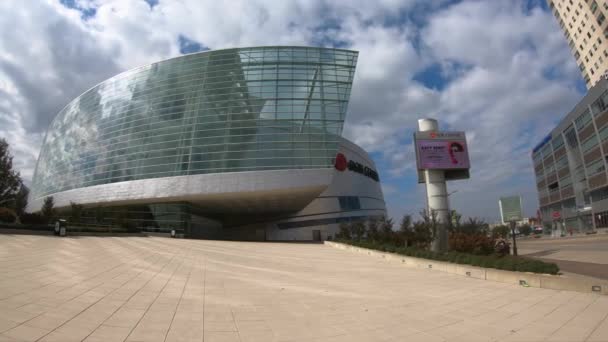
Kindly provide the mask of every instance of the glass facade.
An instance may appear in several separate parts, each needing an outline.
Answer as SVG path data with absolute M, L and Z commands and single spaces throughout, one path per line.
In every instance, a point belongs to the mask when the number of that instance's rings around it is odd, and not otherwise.
M 58 192 L 95 185 L 142 179 L 211 173 L 263 170 L 330 168 L 336 153 L 346 111 L 357 60 L 357 52 L 347 50 L 303 47 L 255 47 L 211 51 L 182 56 L 128 71 L 102 82 L 68 104 L 56 117 L 50 126 L 43 144 L 33 180 L 33 197 L 39 198 Z
M 148 231 L 153 232 L 169 232 L 173 229 L 180 233 L 188 232 L 193 220 L 193 216 L 196 216 L 197 208 L 189 203 L 179 202 L 173 203 L 160 203 L 124 206 L 100 207 L 93 207 L 84 209 L 79 218 L 75 219 L 71 211 L 64 210 L 58 213 L 58 216 L 68 220 L 70 231 L 88 230 L 95 229 L 102 231 L 108 230 L 113 231 L 117 231 L 124 230 L 130 232 Z

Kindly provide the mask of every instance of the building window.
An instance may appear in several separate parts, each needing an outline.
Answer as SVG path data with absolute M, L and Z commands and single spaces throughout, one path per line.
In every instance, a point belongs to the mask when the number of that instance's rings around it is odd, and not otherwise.
M 592 103 L 591 108 L 592 111 L 594 116 L 596 116 L 601 113 L 607 108 L 608 104 L 608 91 L 605 91 L 597 100 Z
M 575 58 L 578 60 L 580 58 L 580 54 L 577 50 L 575 53 Z
M 591 29 L 594 33 L 595 31 L 595 26 L 593 25 L 591 25 Z
M 557 134 L 553 139 L 552 141 L 553 149 L 554 151 L 558 149 L 565 144 L 563 138 L 561 134 Z
M 591 75 L 594 75 L 594 71 L 592 67 L 590 70 Z
M 587 32 L 588 39 L 589 38 L 591 38 L 591 36 L 590 32 Z
M 571 149 L 575 149 L 578 145 L 578 140 L 573 126 L 568 127 L 564 132 L 564 136 L 567 144 Z
M 589 62 L 589 59 L 586 55 L 585 60 L 587 62 Z
M 598 139 L 596 135 L 594 134 L 580 145 L 583 152 L 584 154 L 597 146 L 598 146 Z
M 601 158 L 593 162 L 587 166 L 586 167 L 587 174 L 588 176 L 592 176 L 602 172 L 605 170 L 604 160 Z
M 595 13 L 598 7 L 598 5 L 596 1 L 594 0 L 591 5 L 591 12 L 594 13 Z
M 559 160 L 555 162 L 555 168 L 558 170 L 562 169 L 563 167 L 567 167 L 568 165 L 568 161 L 566 155 L 559 159 Z
M 561 179 L 560 180 L 560 185 L 562 189 L 566 187 L 571 185 L 572 183 L 572 179 L 570 175 L 569 175 Z
M 548 156 L 552 155 L 552 148 L 550 143 L 548 141 L 541 149 L 540 151 L 543 157 L 544 158 Z
M 357 210 L 361 209 L 361 207 L 359 197 L 355 196 L 339 196 L 338 198 L 341 211 L 342 210 Z
M 559 186 L 558 182 L 555 182 L 548 185 L 549 194 L 550 193 L 554 193 L 558 191 L 559 191 Z
M 604 187 L 590 192 L 591 198 L 593 203 L 598 202 L 600 201 L 608 198 L 608 187 Z
M 589 110 L 585 110 L 580 116 L 575 119 L 575 124 L 577 129 L 580 130 L 586 126 L 591 120 L 591 116 Z
M 605 20 L 605 17 L 603 13 L 600 13 L 598 17 L 597 18 L 598 24 L 601 26 Z
M 598 134 L 601 141 L 603 141 L 608 140 L 608 126 L 606 126 L 600 130 Z

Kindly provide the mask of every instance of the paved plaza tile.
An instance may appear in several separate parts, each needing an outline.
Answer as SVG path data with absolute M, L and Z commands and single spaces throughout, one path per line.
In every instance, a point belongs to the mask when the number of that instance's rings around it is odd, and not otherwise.
M 252 341 L 608 341 L 608 296 L 534 288 L 474 279 L 431 270 L 415 269 L 319 244 L 231 242 L 142 237 L 61 237 L 0 234 L 0 341 Z

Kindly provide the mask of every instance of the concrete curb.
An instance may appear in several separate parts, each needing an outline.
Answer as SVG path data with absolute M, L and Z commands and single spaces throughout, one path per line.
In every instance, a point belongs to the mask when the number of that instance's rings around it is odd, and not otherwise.
M 399 254 L 378 251 L 330 241 L 324 241 L 325 244 L 335 248 L 346 250 L 357 253 L 366 254 L 375 257 L 383 259 L 389 262 L 402 264 L 411 267 L 420 268 L 460 275 L 473 278 L 532 287 L 559 290 L 563 290 L 608 295 L 608 281 L 600 280 L 576 278 L 566 278 L 556 275 L 509 271 L 471 266 L 399 255 Z

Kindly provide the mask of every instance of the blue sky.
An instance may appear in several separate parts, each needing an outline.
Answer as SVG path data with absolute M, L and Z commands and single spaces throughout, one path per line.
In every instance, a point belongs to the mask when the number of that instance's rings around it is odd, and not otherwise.
M 346 48 L 360 52 L 344 135 L 369 151 L 378 167 L 390 216 L 397 218 L 406 213 L 416 213 L 425 206 L 424 186 L 417 184 L 411 137 L 420 116 L 439 119 L 442 129 L 467 131 L 472 164 L 471 179 L 449 183 L 452 207 L 468 216 L 476 216 L 492 221 L 498 218 L 498 197 L 521 193 L 527 215 L 535 214 L 537 201 L 530 151 L 583 96 L 585 87 L 565 39 L 544 0 L 500 0 L 486 1 L 411 0 L 347 1 L 303 0 L 284 1 L 266 0 L 235 1 L 169 0 L 48 0 L 39 2 L 0 1 L 0 97 L 0 136 L 11 141 L 16 165 L 26 180 L 31 179 L 42 138 L 50 120 L 68 101 L 93 85 L 124 70 L 185 53 L 230 47 L 260 45 L 315 45 Z

